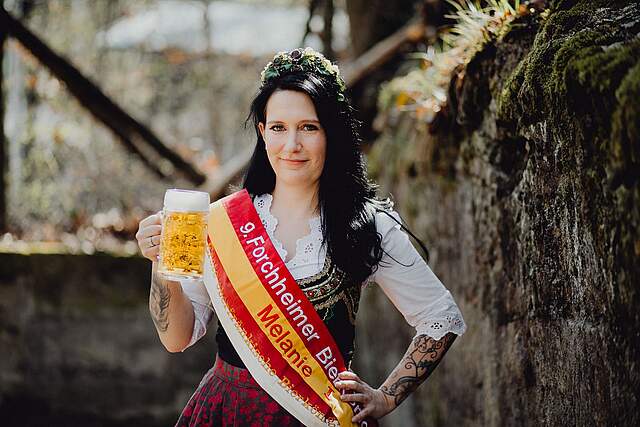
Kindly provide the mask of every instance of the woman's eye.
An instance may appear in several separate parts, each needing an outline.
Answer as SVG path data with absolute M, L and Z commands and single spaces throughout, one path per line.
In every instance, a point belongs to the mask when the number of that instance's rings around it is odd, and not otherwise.
M 319 128 L 315 125 L 311 124 L 305 124 L 303 127 L 304 130 L 309 131 L 313 131 L 318 129 Z
M 281 125 L 274 125 L 269 128 L 272 130 L 278 132 L 284 130 L 284 127 Z

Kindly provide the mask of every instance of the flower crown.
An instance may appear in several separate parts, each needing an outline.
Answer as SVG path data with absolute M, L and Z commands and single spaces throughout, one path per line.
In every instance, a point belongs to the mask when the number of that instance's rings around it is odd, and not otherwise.
M 339 101 L 345 101 L 344 93 L 346 89 L 346 85 L 339 72 L 339 68 L 323 55 L 310 47 L 302 49 L 296 48 L 290 52 L 283 51 L 276 54 L 271 62 L 267 64 L 261 73 L 261 82 L 263 86 L 271 80 L 289 73 L 300 72 L 310 72 L 318 75 L 329 76 L 334 80 L 337 86 L 337 96 Z

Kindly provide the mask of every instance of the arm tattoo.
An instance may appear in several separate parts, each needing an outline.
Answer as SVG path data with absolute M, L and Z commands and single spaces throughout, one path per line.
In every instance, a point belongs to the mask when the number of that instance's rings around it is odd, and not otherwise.
M 152 319 L 156 327 L 159 332 L 166 332 L 169 326 L 168 309 L 171 297 L 171 293 L 166 283 L 162 283 L 160 279 L 155 274 L 152 280 L 150 296 L 150 310 Z
M 444 337 L 437 341 L 426 335 L 421 335 L 413 339 L 412 345 L 405 355 L 401 363 L 403 368 L 398 367 L 391 375 L 387 382 L 392 384 L 388 386 L 384 385 L 379 389 L 387 395 L 393 398 L 396 406 L 397 406 L 427 378 L 435 369 L 444 355 L 457 336 L 451 333 L 447 333 Z

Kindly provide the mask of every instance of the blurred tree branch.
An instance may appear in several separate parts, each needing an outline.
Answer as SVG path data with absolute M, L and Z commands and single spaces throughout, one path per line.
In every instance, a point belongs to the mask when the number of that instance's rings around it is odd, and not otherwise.
M 230 184 L 239 178 L 248 164 L 252 156 L 254 149 L 253 145 L 244 151 L 235 155 L 227 161 L 218 169 L 216 171 L 214 175 L 209 177 L 207 181 L 202 185 L 201 190 L 208 192 L 211 196 L 211 200 L 216 200 L 226 194 L 227 191 Z
M 376 44 L 354 60 L 344 66 L 342 74 L 348 87 L 352 87 L 358 83 L 367 76 L 395 56 L 399 49 L 403 47 L 406 43 L 414 43 L 424 39 L 425 33 L 425 28 L 420 19 L 417 18 L 412 20 L 406 25 L 386 38 Z
M 419 8 L 420 0 L 397 0 L 390 2 L 383 0 L 346 0 L 346 7 L 350 22 L 352 53 L 355 57 L 359 57 L 377 43 L 394 33 L 416 15 Z
M 335 11 L 334 0 L 310 0 L 309 5 L 309 13 L 307 18 L 305 31 L 301 40 L 301 46 L 308 45 L 305 41 L 310 34 L 315 34 L 319 36 L 322 42 L 323 46 L 322 50 L 324 55 L 328 58 L 333 59 L 335 58 L 335 53 L 333 49 L 333 18 Z M 322 9 L 323 28 L 321 32 L 314 31 L 311 27 L 311 22 L 319 9 Z
M 304 46 L 306 37 L 313 32 L 311 26 L 311 22 L 320 4 L 321 0 L 309 0 L 309 12 L 308 17 L 306 23 L 306 27 L 300 44 Z
M 60 80 L 65 83 L 67 88 L 88 111 L 115 133 L 127 149 L 139 157 L 145 165 L 162 178 L 172 178 L 176 169 L 186 178 L 197 186 L 205 182 L 205 176 L 167 146 L 148 128 L 129 115 L 68 61 L 54 52 L 42 41 L 19 21 L 12 17 L 4 8 L 0 7 L 0 27 L 6 30 L 9 35 L 15 38 L 27 49 Z
M 324 54 L 331 59 L 335 59 L 335 54 L 332 43 L 333 41 L 333 18 L 335 10 L 334 4 L 333 0 L 325 0 L 323 12 L 323 19 L 324 25 L 323 30 L 321 34 L 321 38 L 323 43 Z
M 4 114 L 5 104 L 3 83 L 4 79 L 3 72 L 3 63 L 7 34 L 3 27 L 0 27 L 0 233 L 4 233 L 8 229 L 7 218 L 7 189 L 5 176 L 7 168 L 7 150 L 8 152 L 7 141 L 4 132 Z

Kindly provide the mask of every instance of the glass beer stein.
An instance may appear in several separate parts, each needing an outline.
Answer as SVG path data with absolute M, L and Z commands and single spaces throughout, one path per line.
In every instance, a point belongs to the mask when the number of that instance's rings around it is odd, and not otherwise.
M 209 209 L 209 194 L 204 192 L 174 189 L 168 189 L 165 194 L 162 216 L 162 232 L 160 246 L 160 254 L 158 272 L 165 277 L 175 280 L 184 279 L 197 279 L 202 278 L 203 271 L 207 226 L 207 221 Z

